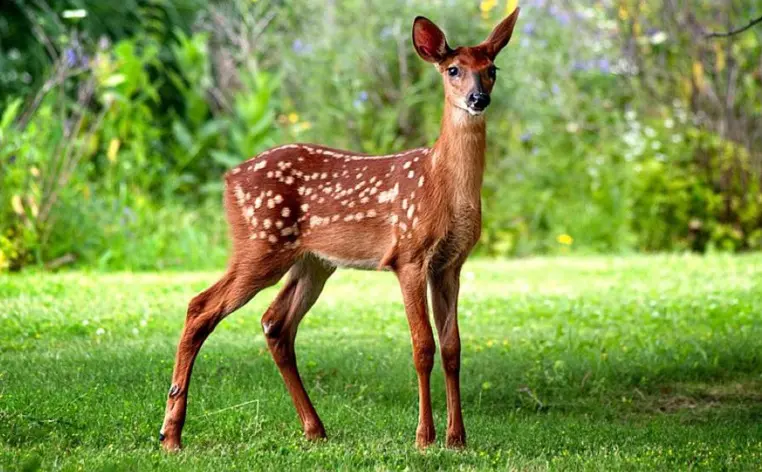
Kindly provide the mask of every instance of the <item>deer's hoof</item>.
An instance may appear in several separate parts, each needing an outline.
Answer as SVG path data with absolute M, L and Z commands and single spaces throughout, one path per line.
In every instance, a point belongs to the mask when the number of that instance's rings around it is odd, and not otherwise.
M 464 433 L 457 433 L 455 434 L 448 434 L 446 440 L 446 447 L 453 449 L 464 449 L 466 446 L 466 438 Z
M 322 424 L 318 424 L 314 425 L 305 425 L 304 430 L 304 434 L 305 438 L 312 441 L 324 439 L 326 438 L 325 430 Z
M 419 427 L 416 434 L 416 446 L 421 449 L 426 448 L 435 442 L 436 433 L 433 427 L 429 428 L 423 428 Z
M 172 453 L 180 451 L 182 447 L 179 438 L 175 438 L 167 437 L 162 430 L 159 434 L 159 440 L 163 449 L 167 452 Z

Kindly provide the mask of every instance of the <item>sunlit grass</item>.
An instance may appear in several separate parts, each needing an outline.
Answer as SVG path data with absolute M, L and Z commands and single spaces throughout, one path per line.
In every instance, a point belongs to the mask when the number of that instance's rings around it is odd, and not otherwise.
M 514 468 L 523 470 L 724 468 L 748 471 L 762 462 L 762 255 L 736 257 L 659 257 L 534 259 L 511 262 L 474 261 L 464 269 L 460 310 L 463 345 L 463 402 L 470 447 L 461 453 L 442 448 L 446 418 L 442 375 L 437 364 L 432 382 L 438 445 L 422 453 L 413 447 L 417 410 L 416 380 L 410 357 L 409 335 L 396 282 L 391 274 L 338 272 L 300 329 L 297 349 L 305 383 L 325 424 L 330 440 L 313 445 L 301 439 L 296 415 L 263 341 L 258 320 L 275 293 L 271 288 L 223 322 L 204 347 L 194 372 L 183 454 L 168 457 L 159 451 L 157 439 L 177 341 L 188 299 L 216 280 L 216 273 L 101 274 L 85 272 L 0 276 L 0 469 L 39 465 L 45 469 L 269 469 L 278 468 L 359 469 Z

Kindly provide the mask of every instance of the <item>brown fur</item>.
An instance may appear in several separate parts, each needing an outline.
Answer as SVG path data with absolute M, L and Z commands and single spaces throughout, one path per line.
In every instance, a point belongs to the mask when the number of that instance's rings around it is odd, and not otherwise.
M 179 449 L 192 367 L 201 345 L 221 320 L 288 273 L 287 281 L 261 320 L 270 351 L 280 371 L 308 438 L 323 438 L 326 432 L 305 390 L 297 370 L 294 345 L 298 324 L 319 296 L 325 283 L 337 266 L 392 270 L 399 280 L 411 332 L 414 363 L 419 379 L 419 422 L 416 435 L 419 446 L 429 445 L 435 439 L 430 394 L 430 375 L 434 360 L 435 344 L 428 314 L 426 288 L 429 283 L 446 379 L 448 415 L 447 445 L 455 448 L 466 445 L 459 393 L 460 343 L 457 322 L 457 301 L 460 270 L 468 254 L 479 239 L 481 226 L 480 192 L 485 164 L 486 128 L 483 116 L 471 116 L 465 98 L 476 85 L 489 94 L 495 82 L 488 72 L 496 55 L 508 41 L 518 14 L 518 9 L 479 46 L 450 49 L 442 32 L 431 21 L 418 17 L 413 28 L 413 41 L 420 56 L 436 64 L 445 82 L 445 104 L 440 137 L 432 148 L 421 148 L 390 156 L 369 156 L 308 144 L 294 144 L 272 149 L 236 167 L 226 175 L 225 207 L 233 241 L 233 251 L 226 274 L 215 284 L 191 300 L 177 355 L 161 438 L 165 450 Z M 456 66 L 463 72 L 457 77 L 448 76 L 447 69 Z

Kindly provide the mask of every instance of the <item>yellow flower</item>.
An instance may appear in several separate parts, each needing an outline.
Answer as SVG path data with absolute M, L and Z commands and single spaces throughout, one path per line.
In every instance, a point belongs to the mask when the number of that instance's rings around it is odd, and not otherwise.
M 31 167 L 30 170 L 31 175 L 35 177 L 39 177 L 40 173 L 39 169 L 35 167 Z
M 505 13 L 506 15 L 510 15 L 518 6 L 518 0 L 508 0 L 506 3 L 506 8 Z
M 563 233 L 565 234 L 562 234 L 558 235 L 556 239 L 558 243 L 563 245 L 567 245 L 567 246 L 572 244 L 574 240 L 573 239 L 570 235 Z
M 497 4 L 497 0 L 482 0 L 480 7 L 481 11 L 486 12 L 488 12 L 492 10 Z
M 293 112 L 288 115 L 288 121 L 292 124 L 294 124 L 298 122 L 299 120 L 299 115 Z
M 489 17 L 489 12 L 494 9 L 497 4 L 497 0 L 483 0 L 480 4 L 480 8 L 482 15 L 483 18 L 486 19 Z
M 16 214 L 21 216 L 25 214 L 25 213 L 21 197 L 18 195 L 14 195 L 11 199 L 11 204 L 13 209 Z
M 120 140 L 115 138 L 110 141 L 107 153 L 108 158 L 111 163 L 115 163 L 120 146 Z

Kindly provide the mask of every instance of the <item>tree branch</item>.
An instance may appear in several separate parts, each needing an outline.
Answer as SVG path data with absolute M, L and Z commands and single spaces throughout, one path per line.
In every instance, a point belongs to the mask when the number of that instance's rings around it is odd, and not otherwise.
M 727 37 L 738 34 L 745 31 L 750 28 L 759 23 L 762 23 L 762 16 L 751 21 L 745 26 L 727 32 L 719 33 L 715 32 L 706 34 L 704 38 L 710 39 L 708 38 L 723 37 Z

